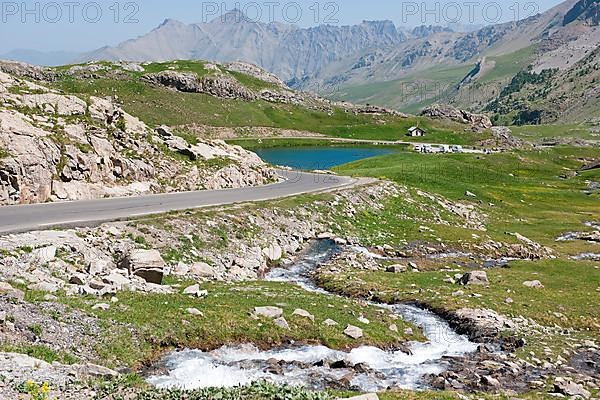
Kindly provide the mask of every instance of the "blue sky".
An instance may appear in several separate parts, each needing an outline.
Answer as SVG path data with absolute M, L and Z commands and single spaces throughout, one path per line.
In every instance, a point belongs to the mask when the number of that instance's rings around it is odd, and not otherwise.
M 424 24 L 441 24 L 458 21 L 464 24 L 489 24 L 524 18 L 536 12 L 542 12 L 561 2 L 561 0 L 516 1 L 428 0 L 424 1 L 370 0 L 347 0 L 334 2 L 326 0 L 308 0 L 284 1 L 262 0 L 252 1 L 240 0 L 236 1 L 150 0 L 137 1 L 119 0 L 74 1 L 70 0 L 46 1 L 0 1 L 0 53 L 20 48 L 48 51 L 64 50 L 77 52 L 91 50 L 106 45 L 114 45 L 124 40 L 139 36 L 154 28 L 168 17 L 188 23 L 207 21 L 237 6 L 247 13 L 250 18 L 268 22 L 272 20 L 293 23 L 304 27 L 327 23 L 338 25 L 356 24 L 364 20 L 391 20 L 400 26 L 414 26 Z

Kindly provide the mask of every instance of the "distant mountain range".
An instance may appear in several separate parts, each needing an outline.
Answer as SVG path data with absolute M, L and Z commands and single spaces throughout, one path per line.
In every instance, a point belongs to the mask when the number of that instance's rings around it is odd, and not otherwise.
M 68 64 L 73 62 L 80 57 L 80 53 L 61 51 L 46 52 L 26 49 L 16 49 L 0 55 L 0 59 L 9 60 L 20 61 L 35 65 L 48 66 L 58 66 Z
M 574 80 L 582 78 L 571 70 L 587 57 L 586 65 L 593 70 L 595 63 L 590 64 L 589 54 L 600 45 L 600 0 L 568 0 L 544 13 L 519 21 L 483 27 L 457 25 L 453 28 L 434 26 L 422 26 L 409 30 L 397 27 L 390 21 L 368 21 L 352 26 L 321 26 L 306 28 L 275 22 L 267 24 L 251 20 L 237 9 L 208 23 L 188 24 L 169 19 L 147 34 L 112 47 L 105 47 L 77 57 L 78 63 L 96 60 L 165 61 L 179 59 L 201 59 L 224 63 L 239 60 L 255 64 L 279 76 L 292 88 L 312 91 L 338 100 L 385 105 L 413 113 L 432 103 L 440 101 L 479 111 L 484 109 L 501 114 L 506 108 L 492 106 L 508 100 L 499 98 L 503 90 L 522 70 L 532 70 L 535 74 L 547 69 L 567 70 Z M 537 105 L 524 101 L 516 108 L 526 110 Z M 587 94 L 585 87 L 577 92 Z M 520 89 L 526 89 L 533 79 Z
M 206 23 L 188 25 L 174 20 L 166 20 L 159 26 L 147 34 L 136 39 L 127 41 L 115 47 L 106 47 L 82 56 L 81 61 L 101 59 L 115 61 L 123 59 L 135 61 L 164 61 L 178 59 L 197 59 L 227 62 L 240 60 L 258 65 L 286 80 L 293 80 L 313 75 L 331 63 L 353 54 L 359 54 L 369 49 L 393 47 L 407 40 L 407 35 L 397 29 L 391 21 L 364 22 L 355 26 L 335 26 L 325 25 L 304 29 L 276 22 L 266 24 L 251 20 L 237 9 Z

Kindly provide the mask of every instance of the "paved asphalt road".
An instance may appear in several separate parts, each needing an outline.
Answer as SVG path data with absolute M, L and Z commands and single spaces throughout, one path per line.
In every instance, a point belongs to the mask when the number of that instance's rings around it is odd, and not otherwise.
M 278 172 L 285 180 L 279 183 L 264 186 L 225 190 L 188 192 L 154 195 L 139 197 L 116 198 L 97 200 L 0 207 L 0 234 L 23 232 L 58 227 L 87 226 L 102 222 L 121 220 L 134 217 L 188 209 L 255 201 L 269 200 L 307 193 L 326 191 L 354 184 L 356 180 L 351 178 L 280 170 Z

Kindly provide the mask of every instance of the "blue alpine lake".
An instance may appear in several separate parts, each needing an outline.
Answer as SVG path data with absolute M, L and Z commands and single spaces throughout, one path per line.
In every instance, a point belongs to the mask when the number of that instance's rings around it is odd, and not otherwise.
M 340 165 L 364 159 L 393 153 L 394 149 L 387 147 L 335 147 L 304 146 L 300 147 L 278 147 L 258 149 L 253 150 L 265 161 L 271 164 L 279 166 L 284 166 L 302 170 L 327 170 Z

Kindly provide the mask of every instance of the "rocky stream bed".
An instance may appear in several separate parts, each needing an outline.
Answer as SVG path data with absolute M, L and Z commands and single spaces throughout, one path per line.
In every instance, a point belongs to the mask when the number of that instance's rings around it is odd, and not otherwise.
M 324 346 L 291 346 L 262 351 L 251 345 L 226 346 L 211 352 L 184 350 L 170 354 L 161 361 L 159 369 L 166 370 L 167 374 L 150 376 L 147 381 L 161 388 L 177 388 L 193 389 L 216 386 L 230 387 L 259 380 L 267 380 L 277 383 L 303 386 L 313 389 L 348 389 L 365 392 L 385 390 L 390 388 L 421 389 L 428 387 L 424 377 L 429 374 L 438 374 L 446 370 L 446 362 L 439 362 L 445 357 L 459 357 L 475 351 L 478 346 L 466 337 L 455 333 L 445 321 L 431 312 L 413 305 L 376 305 L 384 310 L 421 328 L 427 339 L 425 343 L 412 343 L 406 348 L 388 351 L 369 346 L 363 346 L 348 352 L 333 350 Z M 266 280 L 295 283 L 308 291 L 335 296 L 319 288 L 311 279 L 310 273 L 324 262 L 328 261 L 342 249 L 333 240 L 320 240 L 312 243 L 290 267 L 283 269 L 274 269 L 267 275 Z M 361 328 L 349 325 L 345 330 L 346 334 L 357 338 L 363 335 Z M 283 325 L 287 323 L 279 311 L 273 307 L 271 316 Z M 335 325 L 335 321 L 327 320 L 320 323 Z M 306 313 L 306 318 L 315 318 Z

